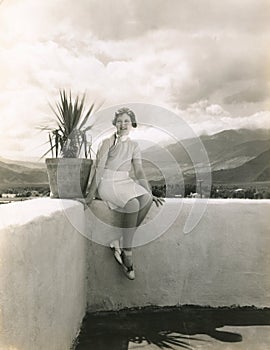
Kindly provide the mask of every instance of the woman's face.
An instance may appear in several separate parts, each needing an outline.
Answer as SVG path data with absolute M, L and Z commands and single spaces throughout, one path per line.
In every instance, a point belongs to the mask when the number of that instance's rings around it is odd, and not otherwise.
M 116 120 L 116 125 L 117 133 L 119 136 L 128 135 L 132 127 L 132 124 L 130 116 L 128 114 L 124 113 L 124 114 L 118 116 Z

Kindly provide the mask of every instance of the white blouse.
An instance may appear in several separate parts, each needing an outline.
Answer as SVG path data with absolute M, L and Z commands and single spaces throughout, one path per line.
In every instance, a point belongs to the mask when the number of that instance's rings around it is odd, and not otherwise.
M 104 168 L 118 171 L 131 171 L 132 160 L 135 159 L 141 162 L 141 152 L 138 144 L 136 141 L 132 140 L 127 136 L 123 136 L 121 137 L 117 137 L 113 145 L 108 149 L 107 157 Z

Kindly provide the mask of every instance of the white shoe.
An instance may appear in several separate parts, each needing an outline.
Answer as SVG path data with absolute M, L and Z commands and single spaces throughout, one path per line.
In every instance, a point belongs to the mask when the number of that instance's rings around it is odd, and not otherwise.
M 125 258 L 126 260 L 128 256 L 129 257 L 132 259 L 132 255 L 127 256 L 123 250 L 121 253 L 121 259 L 123 263 L 122 262 L 123 271 L 125 275 L 128 279 L 133 280 L 135 279 L 135 273 L 134 268 L 132 263 L 130 266 L 126 266 L 125 263 Z
M 135 270 L 134 272 L 133 266 L 129 267 L 126 267 L 123 263 L 122 267 L 123 265 L 123 271 L 125 275 L 128 279 L 133 280 L 135 279 Z
M 114 257 L 119 264 L 122 265 L 123 263 L 121 256 L 122 251 L 121 250 L 120 245 L 118 240 L 115 240 L 110 243 L 110 248 L 112 249 L 114 256 Z

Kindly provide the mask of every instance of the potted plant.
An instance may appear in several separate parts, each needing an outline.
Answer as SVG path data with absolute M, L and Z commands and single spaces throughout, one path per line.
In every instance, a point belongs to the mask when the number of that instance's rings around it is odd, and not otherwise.
M 91 140 L 86 133 L 91 129 L 93 125 L 85 127 L 87 122 L 93 111 L 94 103 L 84 115 L 85 99 L 85 95 L 80 99 L 78 95 L 73 101 L 71 93 L 67 94 L 65 90 L 60 90 L 60 101 L 56 103 L 56 109 L 51 107 L 57 119 L 57 127 L 44 127 L 41 129 L 49 131 L 49 139 L 50 149 L 41 157 L 44 157 L 51 152 L 52 158 L 45 158 L 47 169 L 50 188 L 52 198 L 81 198 L 85 197 L 92 164 L 91 153 Z M 80 157 L 82 152 L 85 157 Z

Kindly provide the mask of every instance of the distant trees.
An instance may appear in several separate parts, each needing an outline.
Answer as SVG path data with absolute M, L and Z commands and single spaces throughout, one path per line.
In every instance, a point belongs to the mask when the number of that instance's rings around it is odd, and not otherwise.
M 228 185 L 213 185 L 211 189 L 211 197 L 214 198 L 240 198 L 253 199 L 257 199 L 270 198 L 270 194 L 269 191 L 265 190 L 259 190 L 255 187 L 250 186 L 246 188 L 239 188 L 235 185 L 232 186 Z
M 2 194 L 15 194 L 17 198 L 18 197 L 22 198 L 25 197 L 30 197 L 49 196 L 50 194 L 50 192 L 49 187 L 43 186 L 45 187 L 27 187 L 9 188 L 0 190 L 0 197 L 2 197 Z
M 152 185 L 152 194 L 158 197 L 166 197 L 166 186 L 165 184 L 163 185 Z
M 255 186 L 250 185 L 245 188 L 240 188 L 236 185 L 224 184 L 220 184 L 218 185 L 212 185 L 210 191 L 210 198 L 236 198 L 259 199 L 270 199 L 270 191 L 267 184 L 263 188 L 259 189 Z M 160 197 L 169 197 L 173 198 L 178 197 L 191 197 L 195 196 L 199 197 L 198 189 L 195 184 L 185 184 L 183 189 L 183 185 L 179 184 L 152 184 L 152 192 L 155 196 Z M 202 195 L 204 196 L 204 192 Z
M 270 191 L 269 186 L 270 186 L 267 182 L 265 185 L 261 185 L 261 188 L 258 188 L 254 185 L 247 186 L 247 188 L 239 188 L 235 185 L 225 184 L 215 184 L 211 186 L 210 194 L 210 198 L 237 198 L 260 199 L 270 199 Z M 183 185 L 182 183 L 174 184 L 165 184 L 153 183 L 150 181 L 152 188 L 152 192 L 155 196 L 160 197 L 174 198 L 181 197 L 200 197 L 200 193 L 196 184 L 189 183 Z M 45 186 L 43 187 L 33 187 L 9 188 L 0 190 L 0 198 L 4 192 L 4 194 L 16 194 L 16 197 L 45 197 L 50 195 L 49 187 Z M 201 196 L 206 196 L 203 192 Z

